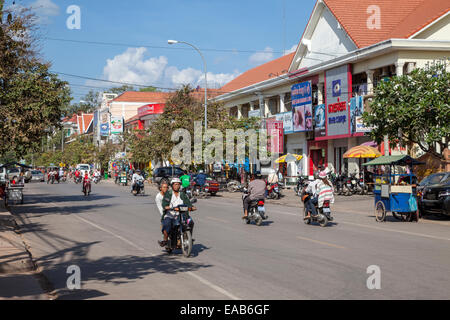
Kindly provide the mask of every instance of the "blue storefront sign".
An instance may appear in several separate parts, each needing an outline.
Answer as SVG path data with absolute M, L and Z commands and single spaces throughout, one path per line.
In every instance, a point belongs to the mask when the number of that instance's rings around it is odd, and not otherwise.
M 109 136 L 109 123 L 101 123 L 100 126 L 100 135 L 103 136 Z
M 311 81 L 308 81 L 293 85 L 291 89 L 292 109 L 293 132 L 297 132 L 312 131 L 312 86 Z

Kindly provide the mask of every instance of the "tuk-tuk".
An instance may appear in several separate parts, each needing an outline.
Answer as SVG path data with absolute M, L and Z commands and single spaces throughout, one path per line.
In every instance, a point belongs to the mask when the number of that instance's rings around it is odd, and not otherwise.
M 416 192 L 416 184 L 415 177 L 412 171 L 413 165 L 425 164 L 405 155 L 398 155 L 394 156 L 383 156 L 366 163 L 362 166 L 384 166 L 384 173 L 380 174 L 374 174 L 374 183 L 375 213 L 376 221 L 383 222 L 386 220 L 386 212 L 392 212 L 394 218 L 404 221 L 418 221 L 419 216 Z M 409 167 L 409 173 L 396 173 L 396 167 Z

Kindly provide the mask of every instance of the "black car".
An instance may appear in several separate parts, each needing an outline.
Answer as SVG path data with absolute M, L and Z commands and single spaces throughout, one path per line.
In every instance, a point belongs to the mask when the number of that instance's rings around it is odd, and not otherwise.
M 444 180 L 436 184 L 425 186 L 419 194 L 420 195 L 419 202 L 419 207 L 422 214 L 440 214 L 450 216 L 450 177 L 448 177 Z
M 435 173 L 428 176 L 423 179 L 417 186 L 417 191 L 420 192 L 426 187 L 432 185 L 438 184 L 442 181 L 444 181 L 450 177 L 450 172 L 442 172 L 438 173 Z
M 162 167 L 155 169 L 154 173 L 153 174 L 153 182 L 159 184 L 162 180 L 166 180 L 169 184 L 171 182 L 170 181 L 173 177 L 177 177 L 178 178 L 185 174 L 186 172 L 179 167 L 173 166 L 175 167 Z

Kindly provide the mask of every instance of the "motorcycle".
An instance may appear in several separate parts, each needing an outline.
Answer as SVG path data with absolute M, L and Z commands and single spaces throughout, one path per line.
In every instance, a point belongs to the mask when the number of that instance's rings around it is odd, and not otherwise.
M 90 195 L 91 191 L 91 183 L 90 179 L 86 179 L 88 180 L 83 181 L 83 187 L 82 191 L 86 197 L 87 196 Z
M 278 183 L 274 183 L 267 186 L 268 193 L 267 194 L 267 198 L 272 199 L 280 199 L 281 197 L 281 192 L 280 187 Z
M 308 211 L 306 206 L 306 202 L 310 200 L 312 196 L 310 193 L 303 192 L 302 196 L 302 200 L 304 204 L 304 223 L 306 224 L 310 224 L 313 222 L 318 222 L 322 228 L 327 226 L 329 221 L 334 221 L 333 217 L 331 217 L 330 202 L 328 201 L 324 201 L 323 206 L 324 207 L 319 208 L 318 209 L 316 205 L 317 213 L 317 215 L 310 215 L 309 219 L 307 216 L 308 215 Z
M 81 175 L 77 177 L 75 176 L 74 175 L 74 180 L 75 184 L 81 183 L 82 180 Z
M 303 177 L 302 176 L 298 177 L 297 183 L 295 187 L 294 188 L 294 192 L 297 194 L 295 195 L 301 196 L 301 193 L 304 188 L 308 185 L 308 181 L 309 182 L 307 177 Z
M 245 224 L 249 224 L 254 221 L 256 225 L 259 226 L 262 224 L 262 221 L 267 219 L 268 217 L 265 213 L 264 199 L 261 199 L 257 200 L 252 200 L 249 205 L 248 214 L 247 218 L 243 219 Z M 243 202 L 248 195 L 248 192 L 245 188 L 242 197 Z
M 369 185 L 365 184 L 364 178 L 363 180 L 362 176 L 359 180 L 358 185 L 359 194 L 362 195 L 368 194 L 368 186 Z
M 198 200 L 194 197 L 192 187 L 190 186 L 186 188 L 183 188 L 183 190 L 187 196 L 188 198 L 191 202 L 192 203 L 196 202 Z
M 100 177 L 98 176 L 94 176 L 93 181 L 95 184 L 98 184 L 99 180 L 100 182 Z
M 203 185 L 203 187 L 194 183 L 193 187 L 193 191 L 192 192 L 194 197 L 199 198 L 207 198 L 211 195 L 209 193 L 205 191 L 205 187 Z
M 133 187 L 133 188 L 132 192 L 134 196 L 138 196 L 136 195 L 140 194 L 144 195 L 145 193 L 144 186 L 144 182 L 141 180 L 137 180 Z
M 228 192 L 235 192 L 242 191 L 242 185 L 237 181 L 231 181 L 227 183 L 227 188 Z
M 176 222 L 173 227 L 169 235 L 168 243 L 166 247 L 166 251 L 170 254 L 173 250 L 177 249 L 177 243 L 179 242 L 181 245 L 182 252 L 185 257 L 189 257 L 191 253 L 193 245 L 192 235 L 191 230 L 191 218 L 187 215 L 190 210 L 188 206 L 184 205 L 180 205 L 173 209 L 176 213 Z

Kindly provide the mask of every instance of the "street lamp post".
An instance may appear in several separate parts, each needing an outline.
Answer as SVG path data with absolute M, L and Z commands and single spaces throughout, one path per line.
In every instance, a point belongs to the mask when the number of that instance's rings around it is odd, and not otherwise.
M 194 48 L 200 55 L 202 59 L 204 64 L 205 82 L 205 90 L 204 95 L 205 93 L 204 102 L 204 113 L 205 123 L 204 128 L 205 126 L 205 133 L 207 129 L 207 66 L 206 61 L 200 50 L 195 46 L 187 42 L 174 40 L 168 40 L 168 44 L 172 44 L 183 43 L 188 45 Z

